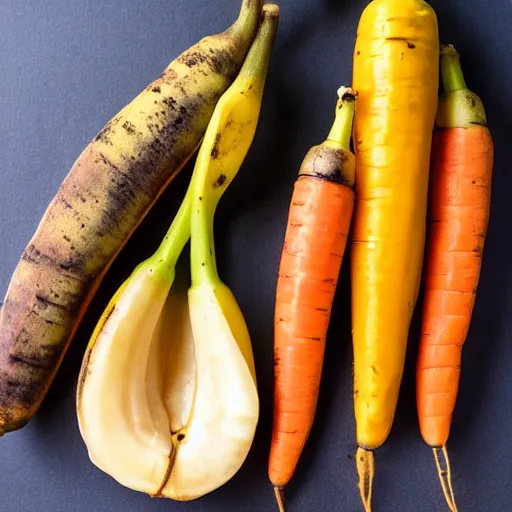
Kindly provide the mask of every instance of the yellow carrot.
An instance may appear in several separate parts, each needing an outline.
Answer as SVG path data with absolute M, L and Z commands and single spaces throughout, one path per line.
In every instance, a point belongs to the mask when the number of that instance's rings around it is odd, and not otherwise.
M 370 510 L 373 473 L 373 451 L 386 441 L 393 422 L 403 370 L 410 321 L 418 296 L 425 240 L 429 164 L 432 135 L 437 107 L 439 45 L 437 19 L 433 10 L 424 0 L 373 0 L 364 11 L 359 24 L 354 57 L 353 85 L 358 94 L 354 130 L 356 157 L 356 211 L 351 255 L 354 364 L 354 398 L 358 446 L 357 463 L 362 498 L 366 510 Z

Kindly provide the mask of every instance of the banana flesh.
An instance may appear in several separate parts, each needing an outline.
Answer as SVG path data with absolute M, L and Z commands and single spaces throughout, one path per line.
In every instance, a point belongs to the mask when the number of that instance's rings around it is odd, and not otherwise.
M 213 290 L 209 287 L 195 289 L 189 295 L 190 317 L 192 324 L 196 358 L 196 390 L 188 425 L 176 436 L 177 446 L 173 469 L 168 481 L 162 491 L 163 495 L 176 499 L 185 500 L 208 493 L 230 479 L 241 467 L 252 445 L 259 414 L 259 401 L 256 385 L 248 365 Z M 229 305 L 236 308 L 236 304 Z
M 112 476 L 124 486 L 154 495 L 159 491 L 173 451 L 173 443 L 166 410 L 163 403 L 162 368 L 158 359 L 162 341 L 157 328 L 172 283 L 153 275 L 152 269 L 144 267 L 136 271 L 111 309 L 93 345 L 86 354 L 78 388 L 78 419 L 82 437 L 93 442 L 88 443 L 89 455 L 94 464 Z
M 156 274 L 148 264 L 136 270 L 106 313 L 107 317 L 86 353 L 79 382 L 77 401 L 78 420 L 81 434 L 86 441 L 90 458 L 95 465 L 125 486 L 151 495 L 181 500 L 194 499 L 214 490 L 232 477 L 240 468 L 250 449 L 258 420 L 259 406 L 249 334 L 239 307 L 229 289 L 219 290 L 208 286 L 191 289 L 188 294 L 171 288 L 172 282 Z

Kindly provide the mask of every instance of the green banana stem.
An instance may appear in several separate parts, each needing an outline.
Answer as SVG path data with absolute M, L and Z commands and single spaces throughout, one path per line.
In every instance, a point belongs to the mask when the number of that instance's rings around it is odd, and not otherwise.
M 260 17 L 263 0 L 243 0 L 241 6 L 238 18 L 228 30 L 229 32 L 242 37 L 246 37 L 247 34 L 255 34 Z
M 166 235 L 155 253 L 148 260 L 157 270 L 170 279 L 174 279 L 174 272 L 177 261 L 190 237 L 190 217 L 192 193 L 191 185 L 189 185 L 186 194 L 174 219 Z
M 147 260 L 147 263 L 154 266 L 155 270 L 161 273 L 170 279 L 174 279 L 174 272 L 177 261 L 190 237 L 191 231 L 190 223 L 192 196 L 192 183 L 191 183 L 181 204 L 177 214 L 172 223 L 167 233 L 156 252 Z M 259 23 L 263 0 L 243 0 L 241 6 L 239 15 L 237 19 L 228 30 L 229 33 L 245 37 L 249 34 L 254 34 Z
M 194 239 L 195 243 L 191 244 L 191 264 L 192 286 L 202 284 L 200 283 L 220 284 L 220 280 L 217 268 L 213 234 L 214 230 L 214 215 L 215 209 L 208 206 L 210 205 L 204 205 L 204 207 L 198 209 L 198 217 L 197 235 Z
M 219 200 L 229 184 L 237 174 L 239 168 L 230 170 L 230 179 L 226 174 L 222 174 L 214 191 L 210 191 L 211 183 L 207 183 L 208 169 L 212 160 L 214 151 L 211 147 L 202 146 L 198 158 L 198 163 L 203 156 L 206 161 L 201 172 L 192 178 L 195 184 L 191 207 L 192 240 L 191 247 L 191 264 L 192 286 L 198 286 L 204 283 L 214 284 L 220 284 L 216 261 L 214 239 L 214 217 Z M 224 96 L 226 98 L 237 93 L 243 94 L 252 94 L 258 105 L 258 110 L 255 114 L 255 124 L 258 117 L 271 55 L 279 18 L 279 6 L 271 4 L 263 5 L 262 14 L 262 19 L 259 29 L 239 74 Z M 208 134 L 216 133 L 216 139 L 220 139 L 223 127 L 220 122 L 224 119 L 221 110 L 234 108 L 229 102 L 221 98 L 207 130 L 206 140 Z
M 478 96 L 467 88 L 462 69 L 458 52 L 452 45 L 444 45 L 441 49 L 441 74 L 444 90 L 440 100 L 436 122 L 436 125 L 440 128 L 467 128 L 476 125 L 486 126 L 487 124 L 485 109 L 481 100 Z
M 274 4 L 266 4 L 261 11 L 262 21 L 258 32 L 251 46 L 237 78 L 236 82 L 243 84 L 246 81 L 252 83 L 252 88 L 260 97 L 262 96 L 267 74 L 279 17 L 280 11 L 278 6 Z

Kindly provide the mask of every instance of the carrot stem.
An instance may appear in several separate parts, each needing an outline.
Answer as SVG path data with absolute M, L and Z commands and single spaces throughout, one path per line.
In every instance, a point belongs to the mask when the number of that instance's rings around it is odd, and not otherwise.
M 455 501 L 454 493 L 452 485 L 451 468 L 448 453 L 445 445 L 441 448 L 433 447 L 433 452 L 440 481 L 445 498 L 451 512 L 458 512 L 458 510 Z
M 283 488 L 279 486 L 275 486 L 274 489 L 276 500 L 278 506 L 279 512 L 286 512 L 284 501 Z
M 464 77 L 458 52 L 452 45 L 444 45 L 441 50 L 441 74 L 444 90 L 440 100 L 436 123 L 439 128 L 468 128 L 476 125 L 485 126 L 487 125 L 486 113 L 481 99 L 474 93 L 468 89 Z
M 339 99 L 336 106 L 336 114 L 334 122 L 328 135 L 327 140 L 337 144 L 342 149 L 346 150 L 350 148 L 350 142 L 352 135 L 352 127 L 354 114 L 356 95 L 352 89 L 347 87 L 341 87 L 338 91 Z
M 359 480 L 358 484 L 363 505 L 365 509 L 365 512 L 371 512 L 371 504 L 373 484 L 373 480 L 375 472 L 374 457 L 373 452 L 362 448 L 358 448 L 356 456 L 356 463 Z
M 467 86 L 464 77 L 460 61 L 459 55 L 453 45 L 443 45 L 441 48 L 441 70 L 443 86 L 445 93 L 454 92 L 460 90 L 466 90 Z

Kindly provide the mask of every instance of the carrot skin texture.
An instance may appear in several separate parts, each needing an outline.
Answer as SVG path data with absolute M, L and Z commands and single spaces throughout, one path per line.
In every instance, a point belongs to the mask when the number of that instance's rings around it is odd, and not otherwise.
M 462 350 L 467 336 L 473 311 L 479 279 L 490 210 L 491 186 L 494 151 L 491 135 L 487 127 L 476 126 L 440 129 L 435 133 L 432 154 L 430 217 L 426 269 L 424 280 L 425 291 L 424 308 L 417 368 L 417 406 L 422 437 L 429 446 L 444 446 L 448 439 L 459 386 Z
M 403 371 L 410 322 L 419 292 L 425 240 L 430 151 L 438 100 L 439 52 L 437 17 L 432 8 L 422 0 L 375 0 L 367 6 L 360 20 L 354 56 L 354 87 L 358 92 L 354 128 L 354 140 L 356 151 L 356 208 L 351 256 L 352 290 L 352 316 L 354 355 L 354 401 L 358 446 L 373 451 L 386 441 L 393 422 Z
M 345 250 L 354 204 L 354 191 L 348 187 L 321 178 L 304 175 L 297 179 L 294 188 L 280 267 L 276 296 L 275 321 L 275 362 L 274 431 L 271 448 L 269 471 L 270 479 L 275 486 L 285 486 L 291 478 L 310 431 L 315 413 L 323 363 L 327 331 L 341 264 Z M 316 214 L 319 208 L 323 214 Z

